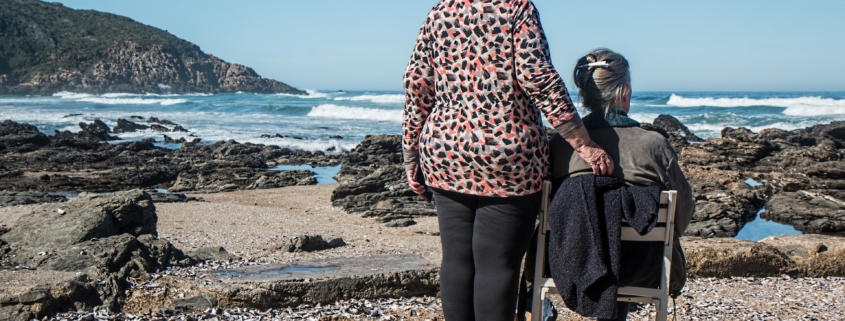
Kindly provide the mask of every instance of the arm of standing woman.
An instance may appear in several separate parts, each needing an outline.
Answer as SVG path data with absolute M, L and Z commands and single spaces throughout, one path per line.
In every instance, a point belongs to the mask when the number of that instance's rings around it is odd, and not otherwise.
M 404 75 L 403 84 L 406 95 L 403 117 L 403 137 L 402 141 L 404 164 L 407 180 L 412 190 L 423 198 L 425 194 L 425 186 L 415 179 L 415 171 L 419 163 L 419 137 L 426 120 L 432 109 L 434 101 L 434 70 L 432 66 L 428 41 L 429 41 L 430 16 L 422 26 L 415 44 L 414 50 Z
M 556 130 L 574 149 L 581 157 L 591 165 L 595 174 L 600 175 L 609 175 L 613 173 L 614 165 L 612 160 L 601 147 L 593 142 L 583 124 L 560 76 L 552 64 L 547 41 L 540 22 L 539 14 L 531 1 L 526 0 L 523 7 L 517 9 L 514 16 L 514 42 L 515 54 L 514 58 L 516 79 L 521 87 L 548 119 L 551 124 Z

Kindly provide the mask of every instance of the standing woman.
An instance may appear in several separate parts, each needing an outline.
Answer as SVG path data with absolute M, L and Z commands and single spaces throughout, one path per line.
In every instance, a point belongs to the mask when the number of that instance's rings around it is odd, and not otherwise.
M 403 143 L 405 168 L 410 186 L 417 194 L 424 195 L 426 187 L 415 180 L 415 172 L 420 169 L 428 186 L 434 191 L 443 251 L 440 275 L 442 305 L 447 321 L 476 320 L 513 320 L 516 303 L 519 267 L 523 256 L 529 245 L 541 199 L 542 181 L 549 175 L 548 144 L 540 114 L 541 110 L 555 129 L 592 167 L 595 173 L 608 175 L 613 172 L 614 164 L 604 151 L 590 139 L 559 75 L 552 65 L 547 43 L 536 9 L 530 0 L 441 0 L 429 13 L 419 33 L 404 79 L 406 95 L 403 124 Z

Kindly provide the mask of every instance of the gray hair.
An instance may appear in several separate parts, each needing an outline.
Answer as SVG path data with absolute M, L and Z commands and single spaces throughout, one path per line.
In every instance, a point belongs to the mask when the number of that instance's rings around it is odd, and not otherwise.
M 593 51 L 579 59 L 573 72 L 574 83 L 579 89 L 579 95 L 582 99 L 582 105 L 592 113 L 601 112 L 605 114 L 621 100 L 626 90 L 630 90 L 630 84 L 631 80 L 628 61 L 623 56 L 608 49 L 602 48 Z

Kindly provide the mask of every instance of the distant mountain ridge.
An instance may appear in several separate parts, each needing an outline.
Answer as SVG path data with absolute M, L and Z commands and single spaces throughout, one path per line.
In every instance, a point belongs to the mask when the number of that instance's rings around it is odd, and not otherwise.
M 51 3 L 34 0 L 0 0 L 0 94 L 27 94 L 46 95 L 61 91 L 99 94 L 111 92 L 150 93 L 212 93 L 237 92 L 305 94 L 305 92 L 278 81 L 260 77 L 252 68 L 227 62 L 205 53 L 196 45 L 157 28 L 139 23 L 126 17 L 92 10 L 75 10 L 58 3 Z

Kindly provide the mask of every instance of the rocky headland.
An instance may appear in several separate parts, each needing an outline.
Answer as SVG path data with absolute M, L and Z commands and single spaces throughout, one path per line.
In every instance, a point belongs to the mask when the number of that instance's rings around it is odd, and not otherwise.
M 250 67 L 227 62 L 204 52 L 197 46 L 160 29 L 139 23 L 122 16 L 90 10 L 76 10 L 65 7 L 59 3 L 34 0 L 9 0 L 0 2 L 0 65 L 0 94 L 27 95 L 47 95 L 62 91 L 97 94 L 112 92 L 139 93 L 221 93 L 239 92 L 306 94 L 305 92 L 278 81 L 261 77 Z

